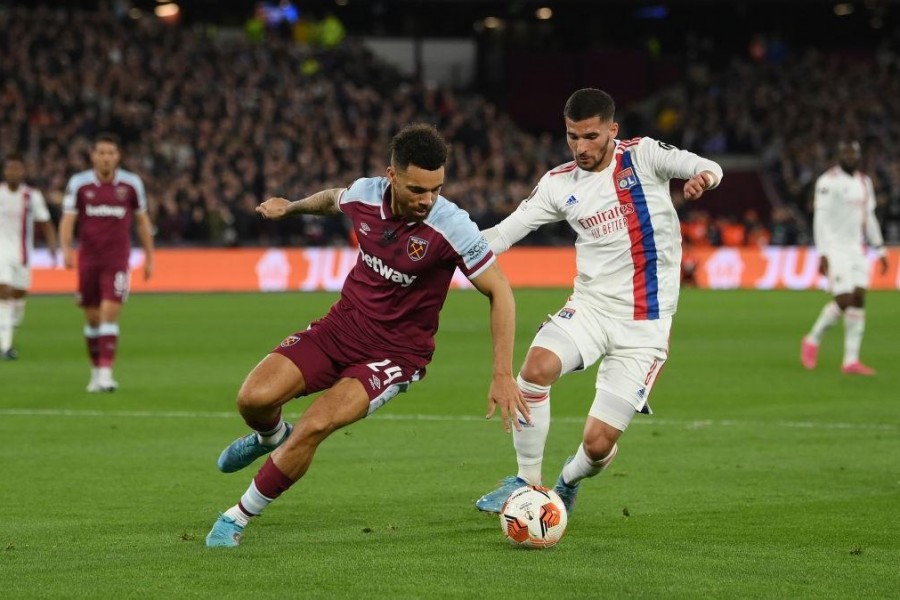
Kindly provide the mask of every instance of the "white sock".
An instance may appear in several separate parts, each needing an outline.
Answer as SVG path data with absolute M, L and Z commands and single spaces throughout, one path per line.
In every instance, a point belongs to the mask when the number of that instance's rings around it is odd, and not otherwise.
M 253 515 L 248 515 L 241 509 L 239 505 L 235 505 L 224 512 L 223 514 L 233 519 L 240 526 L 244 527 L 248 524 L 249 520 Z
M 245 525 L 249 518 L 259 515 L 273 500 L 261 494 L 256 487 L 254 479 L 251 483 L 246 491 L 242 496 L 238 505 L 229 510 L 236 508 L 243 514 L 245 521 L 241 522 L 232 514 L 227 511 L 225 514 L 237 520 L 239 524 Z
M 564 466 L 562 473 L 563 482 L 568 486 L 573 487 L 579 483 L 582 479 L 595 476 L 604 470 L 613 460 L 617 453 L 617 444 L 615 444 L 609 454 L 601 460 L 597 461 L 592 461 L 585 452 L 583 444 L 580 444 L 573 460 Z
M 6 299 L 0 299 L 0 352 L 6 352 L 12 347 L 13 335 L 13 306 L 11 301 Z
M 11 300 L 13 308 L 13 323 L 14 327 L 19 327 L 22 323 L 24 318 L 25 308 L 25 298 L 15 298 Z
M 825 331 L 834 325 L 840 319 L 842 312 L 836 302 L 832 300 L 824 306 L 807 337 L 814 343 L 818 345 Z
M 542 464 L 544 448 L 549 431 L 550 421 L 550 386 L 541 386 L 525 381 L 520 374 L 517 378 L 518 386 L 529 406 L 532 426 L 525 425 L 525 421 L 519 413 L 518 417 L 522 426 L 522 431 L 513 430 L 513 441 L 518 463 L 518 477 L 533 485 L 540 485 L 542 480 Z
M 861 344 L 865 328 L 865 309 L 858 307 L 848 307 L 844 312 L 844 352 L 843 365 L 847 365 L 858 361 Z
M 278 426 L 274 429 L 268 432 L 257 432 L 257 436 L 261 444 L 266 445 L 272 445 L 278 443 L 282 438 L 286 432 L 287 428 L 286 423 L 282 419 Z
M 103 381 L 107 381 L 112 379 L 112 367 L 99 367 L 96 371 L 96 376 L 98 380 Z

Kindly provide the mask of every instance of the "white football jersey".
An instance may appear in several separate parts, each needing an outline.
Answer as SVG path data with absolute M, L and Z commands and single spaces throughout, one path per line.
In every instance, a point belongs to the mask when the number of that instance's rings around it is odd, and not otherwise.
M 882 251 L 884 243 L 875 213 L 875 194 L 871 179 L 857 170 L 851 175 L 836 165 L 818 178 L 815 188 L 814 211 L 814 235 L 817 251 L 824 256 L 851 254 L 864 255 L 864 238 L 873 247 Z
M 644 137 L 623 141 L 616 140 L 613 161 L 601 172 L 591 172 L 579 169 L 574 161 L 561 165 L 545 174 L 529 198 L 495 228 L 496 235 L 489 236 L 493 252 L 500 253 L 543 224 L 566 220 L 577 234 L 576 247 L 577 275 L 574 282 L 574 296 L 616 318 L 640 320 L 658 318 L 675 314 L 680 284 L 681 238 L 679 221 L 670 196 L 669 183 L 672 178 L 688 179 L 701 171 L 711 171 L 721 181 L 723 171 L 717 163 L 651 138 Z
M 19 185 L 16 191 L 11 191 L 5 182 L 0 184 L 0 260 L 13 261 L 19 264 L 30 265 L 30 258 L 33 252 L 33 223 L 50 221 L 50 215 L 43 196 L 41 192 L 24 184 Z

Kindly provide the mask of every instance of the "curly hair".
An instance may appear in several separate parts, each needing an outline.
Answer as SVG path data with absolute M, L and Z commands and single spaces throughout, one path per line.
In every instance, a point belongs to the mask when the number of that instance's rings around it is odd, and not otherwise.
M 430 125 L 422 123 L 407 126 L 400 130 L 393 138 L 390 145 L 391 157 L 391 163 L 395 169 L 406 170 L 410 164 L 429 171 L 434 171 L 445 165 L 448 157 L 449 149 L 447 144 L 437 129 Z

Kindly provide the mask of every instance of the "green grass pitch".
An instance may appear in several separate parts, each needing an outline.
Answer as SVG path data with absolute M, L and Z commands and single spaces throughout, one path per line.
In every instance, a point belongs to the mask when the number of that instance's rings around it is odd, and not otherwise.
M 257 467 L 229 476 L 215 470 L 220 449 L 245 431 L 232 401 L 247 371 L 286 335 L 324 313 L 335 294 L 135 295 L 123 311 L 117 394 L 89 395 L 81 316 L 69 297 L 30 298 L 25 323 L 16 334 L 20 360 L 0 364 L 0 593 L 3 598 L 477 598 L 880 598 L 900 595 L 900 295 L 871 292 L 863 359 L 879 370 L 876 378 L 851 378 L 838 372 L 843 342 L 840 325 L 826 335 L 817 372 L 805 372 L 798 363 L 799 341 L 828 297 L 822 292 L 717 292 L 686 290 L 674 320 L 670 358 L 651 398 L 656 415 L 638 417 L 621 441 L 619 457 L 607 472 L 585 483 L 562 544 L 547 551 L 514 550 L 502 537 L 498 519 L 475 511 L 473 501 L 516 467 L 511 441 L 498 422 L 483 419 L 491 363 L 486 301 L 476 292 L 452 292 L 443 313 L 437 353 L 425 379 L 370 418 L 337 433 L 321 447 L 308 475 L 248 527 L 243 547 L 207 550 L 203 540 L 218 512 L 237 501 Z M 552 391 L 553 420 L 544 465 L 545 482 L 552 484 L 565 457 L 575 450 L 593 393 L 594 369 L 565 378 Z M 566 290 L 519 291 L 517 367 L 542 316 L 564 304 Z M 288 404 L 288 415 L 295 419 L 309 401 Z

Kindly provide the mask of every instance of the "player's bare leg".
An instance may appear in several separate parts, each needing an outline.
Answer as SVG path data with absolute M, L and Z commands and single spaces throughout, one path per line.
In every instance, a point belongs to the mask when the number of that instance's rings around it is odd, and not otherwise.
M 16 358 L 15 352 L 13 348 L 14 322 L 14 313 L 12 289 L 9 285 L 4 284 L 0 284 L 0 360 L 12 360 Z
M 850 300 L 844 310 L 844 354 L 842 364 L 842 373 L 869 376 L 875 375 L 875 370 L 861 362 L 859 358 L 860 349 L 865 327 L 865 290 L 861 288 L 855 288 L 852 294 L 848 294 Z
M 206 542 L 209 547 L 233 547 L 240 544 L 244 529 L 251 518 L 258 515 L 271 503 L 306 473 L 318 447 L 331 433 L 366 416 L 369 406 L 369 397 L 364 387 L 358 380 L 345 378 L 340 380 L 331 388 L 315 400 L 299 419 L 285 442 L 280 445 L 263 465 L 238 503 L 220 516 L 207 538 Z
M 599 404 L 616 417 L 616 426 L 589 414 L 586 421 L 582 441 L 574 455 L 569 457 L 565 463 L 554 488 L 563 500 L 568 512 L 571 512 L 575 502 L 581 480 L 598 475 L 611 464 L 617 453 L 617 441 L 633 416 L 634 410 L 628 401 L 599 389 L 592 412 Z
M 801 362 L 805 368 L 811 370 L 815 368 L 817 363 L 818 350 L 824 333 L 839 321 L 845 308 L 850 304 L 850 294 L 844 294 L 836 297 L 827 303 L 820 312 L 809 333 L 803 338 L 801 346 Z
M 517 475 L 504 477 L 498 488 L 484 495 L 476 501 L 476 508 L 485 512 L 499 513 L 503 505 L 512 492 L 525 485 L 540 485 L 542 481 L 542 465 L 544 449 L 550 426 L 550 391 L 552 384 L 558 380 L 562 371 L 562 362 L 557 354 L 548 349 L 538 346 L 531 346 L 517 380 L 518 386 L 530 409 L 531 426 L 519 415 L 521 430 L 513 429 L 512 433 L 518 466 Z
M 26 290 L 13 288 L 12 291 L 13 319 L 13 326 L 18 327 L 21 325 L 24 319 L 27 292 Z

